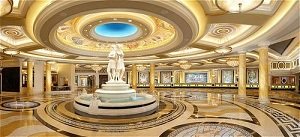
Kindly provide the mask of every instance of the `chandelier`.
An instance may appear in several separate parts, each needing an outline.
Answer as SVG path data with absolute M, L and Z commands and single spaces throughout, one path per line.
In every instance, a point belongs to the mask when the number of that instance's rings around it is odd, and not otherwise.
M 253 10 L 257 8 L 261 5 L 262 5 L 264 0 L 215 0 L 215 3 L 217 7 L 221 10 L 230 12 L 231 13 L 239 13 L 248 12 Z
M 57 62 L 53 60 L 50 60 L 46 62 L 49 64 L 55 64 Z
M 239 65 L 239 62 L 237 58 L 229 58 L 231 59 L 227 59 L 226 63 L 230 66 L 233 67 L 235 67 Z
M 0 0 L 0 17 L 7 15 L 11 13 L 13 9 L 13 0 Z
M 215 52 L 220 54 L 224 54 L 228 53 L 232 51 L 232 48 L 230 47 L 223 46 L 214 50 Z
M 19 54 L 20 52 L 20 51 L 14 48 L 7 48 L 3 49 L 3 51 L 4 53 L 12 56 L 13 55 Z
M 178 61 L 180 68 L 184 69 L 185 70 L 190 69 L 192 65 L 193 64 L 186 60 L 181 60 L 179 61 Z
M 137 68 L 138 71 L 144 71 L 146 68 L 146 66 L 142 65 L 138 65 Z
M 102 66 L 100 65 L 90 65 L 91 69 L 95 71 L 97 74 L 102 68 Z

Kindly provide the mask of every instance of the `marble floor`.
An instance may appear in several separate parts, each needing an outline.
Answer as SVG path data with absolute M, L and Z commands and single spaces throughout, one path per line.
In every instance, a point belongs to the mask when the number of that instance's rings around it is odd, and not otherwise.
M 270 92 L 270 98 L 271 102 L 268 104 L 260 104 L 257 99 L 257 90 L 247 90 L 247 99 L 239 99 L 236 95 L 237 89 L 166 89 L 158 89 L 156 95 L 159 102 L 159 108 L 156 112 L 146 116 L 130 118 L 94 118 L 76 114 L 72 105 L 74 97 L 81 93 L 77 91 L 72 94 L 40 95 L 31 96 L 27 97 L 13 94 L 2 93 L 0 97 L 0 136 L 35 136 L 39 137 L 44 136 L 134 136 L 165 137 L 192 137 L 229 136 L 254 137 L 265 136 L 279 137 L 283 136 L 292 137 L 300 137 L 300 95 L 291 91 L 274 91 Z M 140 89 L 139 92 L 147 92 L 146 89 Z

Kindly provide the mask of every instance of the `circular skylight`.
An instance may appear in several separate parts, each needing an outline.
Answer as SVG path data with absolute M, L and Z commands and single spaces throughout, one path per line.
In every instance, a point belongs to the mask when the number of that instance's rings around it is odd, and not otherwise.
M 131 36 L 131 35 L 135 34 L 138 30 L 138 29 L 135 25 L 124 23 L 104 23 L 106 24 L 101 24 L 95 27 L 95 33 L 98 35 L 106 37 L 118 38 Z

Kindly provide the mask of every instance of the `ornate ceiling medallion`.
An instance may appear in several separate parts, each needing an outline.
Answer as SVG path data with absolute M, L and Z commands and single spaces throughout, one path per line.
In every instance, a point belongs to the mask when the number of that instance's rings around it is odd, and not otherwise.
M 174 27 L 170 24 L 160 19 L 155 17 L 137 13 L 125 12 L 106 12 L 102 13 L 90 14 L 72 19 L 66 22 L 56 30 L 57 37 L 60 41 L 66 45 L 84 50 L 97 51 L 107 52 L 110 50 L 111 44 L 119 43 L 123 43 L 124 47 L 123 48 L 125 52 L 132 51 L 144 50 L 153 48 L 161 46 L 170 42 L 175 38 L 176 34 Z
M 224 23 L 219 23 L 217 24 L 211 24 L 211 26 L 209 28 L 208 32 L 201 40 L 201 41 L 215 44 L 220 44 L 220 45 L 224 44 L 233 43 L 241 39 L 242 39 L 250 33 L 253 32 L 256 27 L 257 26 L 247 25 L 238 24 Z
M 3 26 L 1 27 L 0 28 L 0 40 L 2 40 L 8 43 L 13 46 L 17 46 L 23 44 L 31 43 L 33 41 L 27 37 L 24 32 L 23 28 L 20 26 Z

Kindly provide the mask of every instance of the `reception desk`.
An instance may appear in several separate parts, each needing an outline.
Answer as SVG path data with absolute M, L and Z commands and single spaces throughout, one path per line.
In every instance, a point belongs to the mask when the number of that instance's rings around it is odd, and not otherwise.
M 238 88 L 238 85 L 234 83 L 171 83 L 168 83 L 164 84 L 155 84 L 155 87 L 158 88 Z M 293 90 L 295 89 L 295 85 L 273 85 L 272 84 L 271 89 L 276 90 L 285 90 L 283 89 L 289 90 Z M 247 83 L 246 88 L 251 89 L 258 89 L 259 87 L 259 85 L 257 84 L 248 84 Z M 149 84 L 138 84 L 137 87 L 140 88 L 149 88 Z

